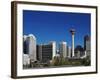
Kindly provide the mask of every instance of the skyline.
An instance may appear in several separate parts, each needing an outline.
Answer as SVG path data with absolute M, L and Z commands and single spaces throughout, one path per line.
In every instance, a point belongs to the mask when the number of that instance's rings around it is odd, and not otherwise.
M 26 35 L 31 34 L 35 35 L 38 44 L 48 43 L 50 41 L 57 41 L 55 42 L 59 43 L 63 41 L 67 42 L 68 45 L 71 46 L 71 36 L 70 29 L 74 28 L 76 30 L 75 37 L 75 46 L 78 45 L 79 45 L 83 46 L 84 44 L 84 37 L 85 35 L 89 35 L 89 37 L 91 33 L 90 32 L 90 28 L 91 24 L 90 19 L 91 21 L 91 15 L 86 13 L 77 13 L 61 12 L 55 12 L 39 11 L 23 10 L 23 35 Z

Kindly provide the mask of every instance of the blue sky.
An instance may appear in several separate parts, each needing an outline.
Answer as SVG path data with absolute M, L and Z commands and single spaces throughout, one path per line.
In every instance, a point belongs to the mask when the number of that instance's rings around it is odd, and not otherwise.
M 76 13 L 60 12 L 55 12 L 39 11 L 23 10 L 23 35 L 26 35 L 31 34 L 35 35 L 35 36 L 37 40 L 37 44 L 46 43 L 50 42 L 51 41 L 56 41 L 58 45 L 60 41 L 66 41 L 69 46 L 71 46 L 71 33 L 69 32 L 71 28 L 74 28 L 76 30 L 75 37 L 75 46 L 78 45 L 82 45 L 83 47 L 84 41 L 84 37 L 85 35 L 89 35 L 90 36 L 91 32 L 90 34 L 91 21 L 90 23 L 91 19 L 91 15 L 87 13 Z

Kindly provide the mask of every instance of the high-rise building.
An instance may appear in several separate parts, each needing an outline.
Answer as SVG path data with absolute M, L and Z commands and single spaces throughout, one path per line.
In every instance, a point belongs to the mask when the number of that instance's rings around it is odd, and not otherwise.
M 52 41 L 48 44 L 52 45 L 52 57 L 53 59 L 56 55 L 56 42 L 54 41 Z
M 91 50 L 91 41 L 89 36 L 87 34 L 84 38 L 84 50 L 86 51 L 86 55 L 89 56 L 90 56 Z
M 27 40 L 27 37 L 29 36 L 25 35 L 23 37 L 23 53 L 25 54 L 29 54 L 28 49 L 28 44 L 29 44 Z
M 53 58 L 56 54 L 56 42 L 51 42 L 48 44 L 37 45 L 37 53 L 38 57 L 37 55 L 39 61 L 46 62 L 47 62 L 53 59 Z
M 78 58 L 79 58 L 85 55 L 84 50 L 84 49 L 81 45 L 77 45 L 75 48 L 75 57 Z
M 69 46 L 67 46 L 67 57 L 70 58 L 71 58 L 71 47 Z
M 45 62 L 49 62 L 47 61 L 52 60 L 52 55 L 54 54 L 52 52 L 53 48 L 52 50 L 52 45 L 42 45 L 42 61 Z
M 27 35 L 29 36 L 24 36 L 24 41 L 23 39 L 24 43 L 23 45 L 25 46 L 23 46 L 24 50 L 24 53 L 29 55 L 30 60 L 34 62 L 35 60 L 36 62 L 37 58 L 36 55 L 37 57 L 36 52 L 36 39 L 34 35 L 32 34 Z
M 59 46 L 59 52 L 61 57 L 66 58 L 67 56 L 67 43 L 65 42 L 61 42 Z
M 42 44 L 38 45 L 37 45 L 36 49 L 37 48 L 36 50 L 37 54 L 37 59 L 38 61 L 42 61 Z

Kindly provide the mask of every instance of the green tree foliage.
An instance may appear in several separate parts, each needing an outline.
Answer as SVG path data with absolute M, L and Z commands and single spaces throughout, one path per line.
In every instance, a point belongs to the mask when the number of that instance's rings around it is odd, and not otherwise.
M 91 64 L 90 57 L 88 56 L 82 60 L 82 65 L 89 66 Z

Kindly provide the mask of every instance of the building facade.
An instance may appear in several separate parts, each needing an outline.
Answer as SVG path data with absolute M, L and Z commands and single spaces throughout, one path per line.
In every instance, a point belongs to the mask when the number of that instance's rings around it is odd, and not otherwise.
M 28 68 L 30 65 L 30 59 L 28 54 L 23 54 L 23 58 L 24 56 L 23 60 L 23 64 L 24 68 Z
M 71 47 L 69 46 L 67 46 L 67 57 L 70 58 L 71 58 Z
M 36 49 L 37 48 L 36 50 L 37 54 L 37 59 L 38 61 L 42 61 L 42 43 L 41 45 L 37 45 Z
M 86 52 L 86 56 L 91 56 L 91 43 L 90 36 L 86 35 L 84 38 L 84 49 Z
M 66 58 L 67 56 L 67 42 L 61 42 L 59 45 L 59 52 L 61 57 Z
M 24 38 L 23 43 L 24 41 L 23 46 L 23 48 L 24 52 L 23 50 L 24 54 L 28 54 L 31 61 L 33 61 L 33 62 L 37 60 L 36 47 L 36 39 L 34 35 L 32 34 L 27 35 L 29 36 L 24 36 Z
M 53 59 L 53 58 L 56 54 L 56 43 L 55 42 L 51 42 L 48 44 L 37 45 L 37 58 L 38 60 L 43 62 L 47 62 Z

